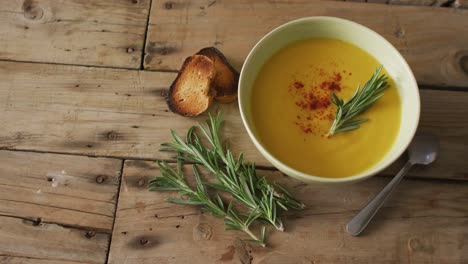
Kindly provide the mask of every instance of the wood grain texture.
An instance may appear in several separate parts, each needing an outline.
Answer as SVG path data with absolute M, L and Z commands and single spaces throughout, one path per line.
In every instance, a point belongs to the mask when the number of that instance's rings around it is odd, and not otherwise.
M 349 235 L 344 231 L 346 222 L 371 198 L 388 182 L 388 178 L 374 178 L 356 185 L 333 188 L 307 185 L 283 176 L 279 172 L 261 171 L 270 181 L 281 181 L 307 205 L 307 209 L 299 212 L 291 211 L 284 218 L 286 233 L 269 231 L 268 248 L 264 249 L 241 242 L 235 238 L 245 238 L 242 233 L 224 230 L 222 220 L 217 219 L 206 213 L 202 214 L 198 208 L 166 203 L 163 199 L 176 194 L 148 192 L 146 188 L 147 181 L 159 173 L 153 162 L 133 161 L 126 161 L 124 171 L 110 254 L 109 263 L 375 263 L 463 263 L 468 261 L 468 209 L 466 205 L 468 201 L 468 184 L 459 182 L 445 183 L 437 181 L 405 180 L 390 200 L 382 209 L 362 236 L 356 238 Z
M 0 215 L 19 217 L 34 220 L 39 218 L 43 221 L 63 224 L 70 226 L 82 227 L 110 232 L 112 225 L 121 164 L 120 160 L 111 159 L 36 153 L 0 151 Z
M 178 70 L 185 57 L 189 56 L 206 46 L 215 46 L 223 52 L 236 68 L 240 68 L 248 52 L 261 37 L 279 25 L 294 19 L 310 16 L 334 16 L 349 19 L 367 26 L 381 34 L 399 49 L 410 65 L 420 84 L 468 87 L 468 11 L 459 9 L 375 4 L 328 1 L 251 1 L 247 0 L 239 1 L 178 0 L 166 2 L 156 2 L 152 7 L 144 61 L 145 68 L 155 70 Z
M 3 1 L 0 10 L 0 59 L 56 63 L 106 66 L 132 68 L 139 68 L 140 66 L 150 0 L 117 0 L 87 1 L 73 0 L 69 1 L 61 0 L 20 0 L 18 1 Z
M 92 234 L 85 230 L 69 228 L 54 224 L 46 224 L 34 225 L 27 221 L 20 219 L 0 216 L 0 263 L 11 264 L 19 263 L 24 264 L 61 264 L 94 263 L 106 263 L 106 254 L 109 241 L 109 234 L 103 233 L 98 233 Z
M 171 157 L 158 151 L 160 143 L 170 140 L 170 128 L 182 134 L 197 121 L 205 121 L 206 115 L 193 119 L 181 117 L 168 111 L 164 98 L 168 87 L 175 77 L 175 73 L 168 73 L 91 68 L 71 66 L 30 64 L 26 63 L 0 62 L 0 108 L 4 112 L 0 117 L 2 128 L 0 132 L 0 148 L 86 154 L 93 156 L 106 156 L 148 159 L 167 159 Z M 458 179 L 468 179 L 468 165 L 461 157 L 468 157 L 468 150 L 466 140 L 468 136 L 468 107 L 468 92 L 421 90 L 422 110 L 420 131 L 432 132 L 441 138 L 442 151 L 439 159 L 430 169 L 416 168 L 409 173 L 413 176 Z M 271 166 L 255 148 L 248 137 L 239 117 L 237 103 L 227 105 L 214 105 L 209 111 L 222 110 L 226 122 L 222 132 L 225 138 L 229 140 L 235 153 L 243 152 L 249 160 L 255 161 L 258 165 Z M 393 174 L 401 167 L 398 163 L 384 173 Z
M 96 158 L 40 153 L 14 152 L 2 150 L 0 156 L 0 263 L 105 263 L 107 249 L 112 228 L 121 166 L 122 161 L 108 158 Z

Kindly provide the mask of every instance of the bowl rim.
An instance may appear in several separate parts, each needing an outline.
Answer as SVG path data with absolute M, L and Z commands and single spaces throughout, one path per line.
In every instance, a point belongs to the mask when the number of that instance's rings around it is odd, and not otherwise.
M 413 73 L 407 62 L 398 50 L 387 40 L 382 36 L 373 30 L 365 26 L 353 21 L 341 18 L 328 16 L 314 16 L 301 18 L 290 21 L 279 26 L 272 30 L 260 39 L 250 51 L 243 64 L 240 74 L 238 88 L 238 104 L 243 124 L 250 138 L 256 147 L 265 158 L 275 167 L 281 171 L 292 177 L 307 183 L 345 183 L 363 180 L 377 174 L 395 162 L 404 152 L 408 147 L 412 140 L 419 124 L 420 116 L 420 98 L 419 89 Z M 402 144 L 394 158 L 389 159 L 379 166 L 377 169 L 375 164 L 365 171 L 352 176 L 339 178 L 329 178 L 312 175 L 299 171 L 285 164 L 271 154 L 258 140 L 248 123 L 244 112 L 245 110 L 243 106 L 245 104 L 242 95 L 244 91 L 241 87 L 246 70 L 245 66 L 249 64 L 256 52 L 260 49 L 260 45 L 269 38 L 286 27 L 306 22 L 313 22 L 315 21 L 331 21 L 343 24 L 347 24 L 361 29 L 367 32 L 372 37 L 379 39 L 388 45 L 388 47 L 398 55 L 396 59 L 404 66 L 409 75 L 411 81 L 416 89 L 416 98 L 415 102 L 416 120 L 411 127 L 408 128 L 410 135 L 408 140 Z M 383 160 L 390 152 L 389 150 L 382 158 Z

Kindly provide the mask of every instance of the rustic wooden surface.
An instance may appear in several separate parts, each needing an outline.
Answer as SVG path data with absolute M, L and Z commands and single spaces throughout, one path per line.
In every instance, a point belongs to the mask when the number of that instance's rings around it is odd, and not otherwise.
M 8 149 L 35 150 L 54 152 L 83 154 L 95 156 L 106 156 L 147 159 L 169 159 L 168 154 L 159 152 L 159 144 L 170 139 L 169 129 L 173 129 L 183 134 L 196 120 L 205 121 L 206 115 L 195 119 L 180 117 L 168 111 L 164 98 L 167 88 L 175 77 L 174 73 L 93 68 L 57 65 L 41 65 L 26 63 L 0 62 L 0 75 L 4 76 L 0 85 L 0 108 L 5 112 L 0 117 L 2 125 L 0 147 Z M 468 156 L 468 149 L 461 142 L 468 137 L 468 109 L 465 104 L 468 100 L 468 92 L 421 89 L 422 110 L 420 130 L 433 133 L 440 137 L 443 154 L 430 169 L 414 169 L 410 174 L 416 176 L 437 178 L 468 179 L 468 163 L 456 157 Z M 255 148 L 247 136 L 239 116 L 237 104 L 213 106 L 211 110 L 222 110 L 226 123 L 224 131 L 235 152 L 244 152 L 248 158 L 263 166 L 271 166 Z M 401 164 L 397 163 L 384 174 L 393 174 L 399 169 Z
M 222 221 L 193 207 L 167 204 L 164 199 L 174 194 L 148 192 L 146 186 L 147 181 L 158 174 L 158 169 L 154 162 L 135 161 L 126 161 L 122 181 L 120 199 L 117 211 L 109 263 L 190 263 L 192 259 L 199 263 L 251 263 L 311 263 L 463 263 L 468 261 L 468 206 L 468 187 L 467 183 L 412 180 L 407 180 L 400 186 L 390 202 L 385 205 L 362 236 L 355 238 L 347 234 L 345 230 L 346 222 L 388 182 L 385 178 L 375 178 L 356 185 L 333 188 L 307 185 L 286 177 L 275 171 L 261 171 L 269 180 L 282 182 L 300 198 L 308 206 L 304 211 L 289 212 L 285 218 L 286 232 L 282 233 L 270 230 L 269 247 L 265 249 L 240 242 L 237 237 L 245 238 L 242 233 L 224 231 Z
M 468 10 L 387 5 L 364 3 L 354 3 L 327 1 L 271 1 L 266 0 L 252 1 L 248 0 L 236 1 L 209 1 L 203 0 L 189 1 L 179 0 L 167 2 L 158 2 L 152 6 L 144 63 L 145 68 L 155 70 L 177 70 L 185 58 L 206 46 L 215 46 L 222 50 L 238 70 L 249 51 L 260 38 L 274 28 L 290 20 L 308 16 L 335 16 L 349 19 L 363 24 L 383 35 L 399 49 L 412 68 L 420 84 L 468 87 L 468 39 L 464 36 L 468 36 Z
M 114 159 L 82 157 L 40 153 L 35 153 L 0 151 L 0 263 L 105 263 L 107 250 L 111 233 L 120 177 L 122 161 Z
M 468 263 L 468 166 L 465 161 L 468 156 L 468 6 L 466 0 L 382 0 L 348 1 L 261 0 L 257 1 L 185 0 L 102 0 L 2 0 L 0 10 L 0 159 L 0 263 L 205 263 Z M 388 182 L 389 177 L 376 177 L 356 185 L 333 188 L 306 185 L 282 176 L 260 156 L 248 139 L 239 117 L 237 105 L 214 105 L 209 111 L 221 110 L 226 120 L 223 132 L 236 153 L 243 151 L 247 158 L 260 164 L 267 179 L 283 181 L 309 206 L 303 212 L 289 212 L 285 218 L 287 231 L 283 233 L 269 231 L 270 248 L 262 249 L 239 240 L 244 234 L 224 231 L 222 222 L 194 207 L 170 205 L 163 201 L 169 194 L 149 193 L 146 189 L 147 180 L 159 174 L 153 162 L 144 160 L 170 159 L 158 151 L 159 144 L 170 139 L 168 131 L 172 128 L 181 133 L 196 122 L 206 120 L 206 115 L 193 119 L 177 116 L 167 110 L 164 97 L 184 58 L 205 46 L 217 46 L 239 70 L 247 53 L 263 34 L 283 23 L 295 18 L 315 15 L 337 16 L 354 20 L 376 30 L 396 46 L 411 65 L 421 87 L 422 112 L 419 130 L 436 134 L 441 140 L 441 156 L 432 167 L 413 169 L 400 188 L 361 237 L 353 238 L 344 231 L 345 223 Z M 402 166 L 403 158 L 379 175 L 392 176 Z
M 143 47 L 149 4 L 149 0 L 102 0 L 98 1 L 56 0 L 28 0 L 20 1 L 2 0 L 0 10 L 0 59 L 43 62 L 134 68 L 139 68 L 141 61 L 141 52 Z

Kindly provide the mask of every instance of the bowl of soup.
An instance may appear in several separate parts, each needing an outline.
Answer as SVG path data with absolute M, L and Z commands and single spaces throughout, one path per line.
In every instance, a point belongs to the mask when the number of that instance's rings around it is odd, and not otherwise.
M 348 20 L 331 17 L 310 17 L 292 21 L 275 29 L 262 38 L 250 52 L 242 68 L 239 84 L 239 105 L 243 123 L 253 143 L 264 157 L 282 172 L 307 183 L 345 183 L 359 181 L 376 174 L 390 165 L 405 151 L 414 135 L 419 121 L 420 111 L 420 102 L 417 84 L 412 71 L 402 56 L 390 43 L 377 33 L 366 27 Z M 358 85 L 362 87 L 379 67 L 382 67 L 381 74 L 387 75 L 389 87 L 383 91 L 384 95 L 362 114 L 357 118 L 369 120 L 360 124 L 360 128 L 330 136 L 328 133 L 336 114 L 337 106 L 330 102 L 333 93 L 346 102 L 355 92 Z

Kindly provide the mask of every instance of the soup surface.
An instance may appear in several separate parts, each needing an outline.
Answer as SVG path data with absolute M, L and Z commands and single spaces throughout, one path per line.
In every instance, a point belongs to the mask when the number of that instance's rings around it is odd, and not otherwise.
M 298 171 L 317 176 L 334 178 L 350 176 L 364 171 L 380 161 L 390 149 L 397 136 L 400 124 L 401 109 L 399 96 L 393 80 L 389 81 L 390 87 L 384 91 L 384 96 L 358 118 L 369 118 L 359 129 L 326 137 L 335 115 L 336 107 L 330 103 L 330 97 L 333 92 L 346 101 L 351 97 L 358 84 L 363 85 L 380 65 L 378 61 L 366 52 L 349 43 L 333 39 L 314 38 L 297 42 L 285 47 L 267 61 L 259 73 L 255 82 L 251 101 L 254 128 L 262 143 L 274 157 Z

